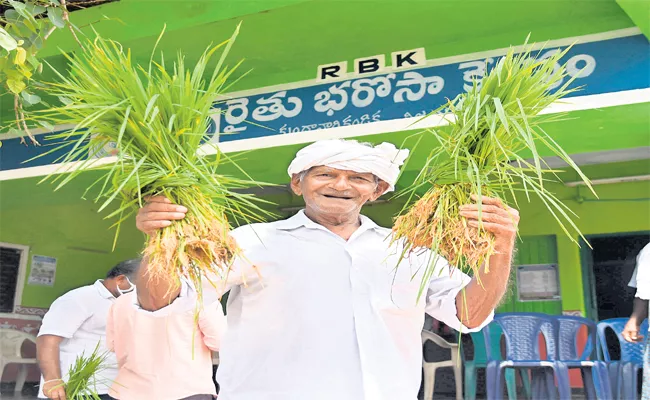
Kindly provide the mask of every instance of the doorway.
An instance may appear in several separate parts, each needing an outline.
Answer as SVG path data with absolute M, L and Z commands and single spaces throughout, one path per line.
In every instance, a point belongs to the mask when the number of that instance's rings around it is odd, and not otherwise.
M 642 248 L 650 242 L 650 232 L 636 232 L 607 235 L 600 235 L 587 237 L 592 247 L 582 246 L 583 257 L 583 277 L 585 277 L 585 300 L 588 317 L 597 321 L 610 318 L 627 317 L 631 314 L 635 289 L 627 287 L 636 265 L 636 257 Z

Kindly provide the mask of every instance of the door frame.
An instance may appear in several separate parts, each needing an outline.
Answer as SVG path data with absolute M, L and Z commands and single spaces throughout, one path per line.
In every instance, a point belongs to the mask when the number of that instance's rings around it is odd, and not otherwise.
M 597 297 L 595 291 L 595 278 L 593 270 L 593 259 L 592 250 L 587 244 L 584 239 L 580 238 L 580 255 L 584 297 L 586 317 L 594 321 L 598 322 L 598 314 Z M 620 237 L 646 235 L 650 236 L 650 230 L 642 231 L 618 232 L 585 235 L 586 239 L 609 237 Z
M 14 298 L 14 303 L 13 308 L 11 313 L 15 313 L 16 309 L 21 305 L 22 299 L 23 290 L 26 283 L 26 275 L 28 260 L 29 250 L 29 246 L 11 243 L 4 242 L 0 242 L 0 247 L 15 249 L 20 251 L 20 258 Z

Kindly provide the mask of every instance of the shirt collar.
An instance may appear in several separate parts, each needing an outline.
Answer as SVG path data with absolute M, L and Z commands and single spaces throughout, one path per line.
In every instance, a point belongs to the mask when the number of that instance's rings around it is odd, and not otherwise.
M 104 285 L 102 279 L 98 279 L 93 285 L 97 290 L 102 297 L 108 299 L 114 299 L 115 297 Z
M 275 225 L 277 229 L 284 230 L 292 230 L 303 226 L 309 229 L 315 229 L 328 230 L 325 227 L 313 221 L 307 217 L 303 209 L 298 212 L 290 218 L 276 222 Z M 379 228 L 377 224 L 369 218 L 363 215 L 360 215 L 361 225 L 358 230 L 362 232 L 367 230 Z

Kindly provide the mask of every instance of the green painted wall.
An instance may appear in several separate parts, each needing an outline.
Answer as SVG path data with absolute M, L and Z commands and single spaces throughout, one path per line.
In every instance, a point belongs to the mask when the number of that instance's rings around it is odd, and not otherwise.
M 111 252 L 114 230 L 108 228 L 113 223 L 103 220 L 101 215 L 97 213 L 98 206 L 92 202 L 83 200 L 69 201 L 70 196 L 79 199 L 82 192 L 72 187 L 65 187 L 58 192 L 52 194 L 52 187 L 48 185 L 36 185 L 37 180 L 32 179 L 31 190 L 22 191 L 4 181 L 0 185 L 0 242 L 30 246 L 29 263 L 33 254 L 58 258 L 54 287 L 30 285 L 25 284 L 22 298 L 21 305 L 25 307 L 49 307 L 52 301 L 70 289 L 91 283 L 96 279 L 103 278 L 108 270 L 119 261 L 137 256 L 143 244 L 143 235 L 135 231 L 133 221 L 129 221 L 121 232 L 116 251 Z M 40 204 L 36 206 L 24 199 L 40 198 Z M 29 264 L 25 283 L 29 274 Z
M 577 214 L 576 222 L 584 235 L 645 231 L 650 230 L 650 181 L 601 185 L 595 186 L 599 199 L 587 193 L 584 188 L 579 189 L 566 187 L 562 185 L 553 185 L 552 189 L 560 199 Z M 545 210 L 539 201 L 534 200 L 529 203 L 520 202 L 521 221 L 520 232 L 522 236 L 539 235 L 555 235 L 557 239 L 557 257 L 559 268 L 563 310 L 579 310 L 585 313 L 584 292 L 581 265 L 580 248 L 565 235 L 549 213 Z M 650 174 L 650 160 L 590 166 L 582 168 L 591 179 Z M 567 175 L 566 181 L 570 181 L 575 179 Z M 576 235 L 571 236 L 578 241 Z
M 644 35 L 650 39 L 650 2 L 646 0 L 616 0 L 616 2 L 626 13 L 630 18 L 640 29 L 644 34 Z
M 553 315 L 561 314 L 562 310 L 562 301 L 530 301 L 524 302 L 518 301 L 517 288 L 516 266 L 527 264 L 552 264 L 558 262 L 556 239 L 555 235 L 547 235 L 545 236 L 524 236 L 519 239 L 517 245 L 517 251 L 513 265 L 510 284 L 507 295 L 496 312 L 536 312 L 545 313 Z

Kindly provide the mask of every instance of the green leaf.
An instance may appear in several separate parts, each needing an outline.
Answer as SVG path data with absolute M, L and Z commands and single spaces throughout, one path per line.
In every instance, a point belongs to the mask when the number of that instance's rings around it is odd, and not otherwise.
M 30 19 L 26 18 L 22 20 L 22 26 L 23 26 L 28 29 L 29 33 L 38 33 L 39 31 L 39 27 L 35 20 L 33 21 Z M 29 35 L 25 35 L 23 36 L 27 36 Z M 27 13 L 26 10 L 25 13 Z
M 53 125 L 46 121 L 39 121 L 39 125 L 40 125 L 45 129 L 52 132 L 56 129 L 55 128 Z
M 23 74 L 16 69 L 15 68 L 11 68 L 4 71 L 4 72 L 6 76 L 7 80 L 22 80 L 24 76 L 23 75 Z
M 27 6 L 26 5 L 25 3 L 20 2 L 12 0 L 9 0 L 10 5 L 19 12 L 22 10 L 25 10 Z
M 23 64 L 18 66 L 18 70 L 22 73 L 23 76 L 29 80 L 32 77 L 33 73 L 31 69 L 28 65 Z
M 22 80 L 18 80 L 8 79 L 6 82 L 11 92 L 15 94 L 19 94 L 21 92 L 26 88 L 26 84 Z
M 35 19 L 28 9 L 26 4 L 24 3 L 12 0 L 9 0 L 10 5 L 14 8 L 19 15 L 23 17 L 22 24 L 27 27 L 32 31 L 37 30 L 37 26 L 35 25 L 36 21 Z
M 43 46 L 43 39 L 39 36 L 33 40 L 33 46 L 37 48 L 36 49 L 40 50 Z
M 73 101 L 68 98 L 61 96 L 59 96 L 58 98 L 65 106 L 69 105 L 73 103 Z
M 8 51 L 12 51 L 16 49 L 18 45 L 17 41 L 6 31 L 1 27 L 0 28 L 0 46 Z
M 7 21 L 7 22 L 11 23 L 18 20 L 19 18 L 19 13 L 12 9 L 5 10 L 4 17 Z
M 26 3 L 26 11 L 30 13 L 32 16 L 36 16 L 41 14 L 46 11 L 46 8 L 42 6 L 35 4 L 30 3 Z
M 64 28 L 65 26 L 65 22 L 63 19 L 63 12 L 61 8 L 57 7 L 48 7 L 47 10 L 47 14 L 49 19 L 56 27 L 60 28 Z
M 21 95 L 25 101 L 26 102 L 30 105 L 34 105 L 39 103 L 42 99 L 37 95 L 32 94 L 26 91 L 22 91 Z
M 38 60 L 33 54 L 28 54 L 27 57 L 27 62 L 35 69 L 37 69 L 41 63 Z

